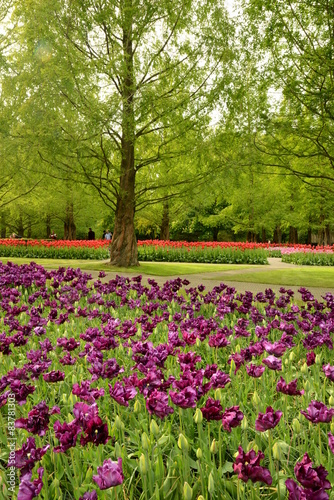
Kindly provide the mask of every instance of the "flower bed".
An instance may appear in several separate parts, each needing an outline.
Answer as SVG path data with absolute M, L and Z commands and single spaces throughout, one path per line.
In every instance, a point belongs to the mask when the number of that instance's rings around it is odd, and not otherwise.
M 334 254 L 327 252 L 322 253 L 316 252 L 305 252 L 301 253 L 297 252 L 299 253 L 294 253 L 282 255 L 282 261 L 299 265 L 324 266 L 334 266 Z
M 89 276 L 76 269 L 47 270 L 34 264 L 19 267 L 9 263 L 0 267 L 1 316 L 4 326 L 0 338 L 1 377 L 0 382 L 0 436 L 3 452 L 1 456 L 1 485 L 3 498 L 7 498 L 19 489 L 18 500 L 34 498 L 115 499 L 233 499 L 286 498 L 327 499 L 334 483 L 334 368 L 333 364 L 334 296 L 328 293 L 323 302 L 317 302 L 307 290 L 300 289 L 302 299 L 299 305 L 293 302 L 293 292 L 282 288 L 277 296 L 270 290 L 253 296 L 249 291 L 242 295 L 222 284 L 206 294 L 203 286 L 189 289 L 187 280 L 169 280 L 160 288 L 153 279 L 144 287 L 139 276 L 131 280 L 119 277 L 104 284 L 99 280 L 89 283 Z

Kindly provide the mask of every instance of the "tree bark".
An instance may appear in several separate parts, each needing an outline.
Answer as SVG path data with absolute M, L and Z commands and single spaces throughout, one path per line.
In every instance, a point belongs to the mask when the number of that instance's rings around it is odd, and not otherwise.
M 74 210 L 73 203 L 71 202 L 66 204 L 66 217 L 64 223 L 64 239 L 69 240 L 75 240 L 76 238 L 76 227 L 74 221 Z
M 160 240 L 168 241 L 170 237 L 169 228 L 169 207 L 168 200 L 166 200 L 163 204 L 163 214 L 160 229 Z
M 296 228 L 292 226 L 290 226 L 289 231 L 289 243 L 293 244 L 297 244 L 298 242 L 298 232 Z
M 1 215 L 1 238 L 5 238 L 6 236 L 6 216 L 4 212 L 2 212 Z
M 281 227 L 277 225 L 274 231 L 273 239 L 274 243 L 281 244 L 282 240 L 282 234 Z
M 121 150 L 122 156 L 120 170 L 120 180 L 116 206 L 115 223 L 112 240 L 110 246 L 110 265 L 121 267 L 139 266 L 138 257 L 137 244 L 134 225 L 135 205 L 135 173 L 136 175 L 134 156 L 135 130 L 135 122 L 133 97 L 135 85 L 133 66 L 132 27 L 133 21 L 132 0 L 124 0 L 123 7 L 123 42 L 124 74 L 122 80 L 122 127 Z
M 46 238 L 49 238 L 51 233 L 51 218 L 49 214 L 47 214 L 46 217 Z

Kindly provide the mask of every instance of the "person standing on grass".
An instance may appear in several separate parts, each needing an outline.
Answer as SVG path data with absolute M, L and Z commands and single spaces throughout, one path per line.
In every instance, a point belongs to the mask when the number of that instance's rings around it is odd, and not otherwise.
M 109 230 L 108 228 L 105 234 L 104 239 L 109 240 L 111 240 L 112 236 L 112 235 Z
M 88 233 L 88 240 L 95 240 L 95 232 L 91 229 L 93 228 L 89 228 Z

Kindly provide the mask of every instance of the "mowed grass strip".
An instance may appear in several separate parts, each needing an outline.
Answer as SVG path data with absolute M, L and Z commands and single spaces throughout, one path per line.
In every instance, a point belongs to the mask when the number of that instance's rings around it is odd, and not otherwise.
M 9 261 L 19 265 L 26 264 L 34 262 L 48 269 L 56 269 L 60 267 L 66 267 L 79 268 L 85 271 L 103 271 L 107 273 L 146 275 L 157 276 L 176 276 L 196 274 L 202 274 L 216 272 L 220 272 L 243 269 L 249 269 L 251 265 L 227 264 L 213 264 L 191 263 L 152 262 L 141 262 L 139 267 L 122 268 L 110 266 L 107 261 L 91 260 L 76 260 L 54 259 L 30 259 L 26 258 L 2 257 L 0 259 L 4 264 Z
M 246 273 L 235 273 L 228 275 L 228 281 L 268 284 L 287 286 L 300 286 L 307 287 L 334 288 L 334 268 L 312 267 L 296 267 L 296 268 L 277 270 L 259 270 L 259 268 L 253 272 L 249 271 Z M 227 275 L 222 275 L 220 276 L 215 276 L 214 280 L 227 280 Z

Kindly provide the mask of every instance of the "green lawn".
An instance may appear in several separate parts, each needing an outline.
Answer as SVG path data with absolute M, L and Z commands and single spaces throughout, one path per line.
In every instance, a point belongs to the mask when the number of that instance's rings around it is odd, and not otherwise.
M 232 274 L 228 276 L 228 280 L 239 282 L 260 283 L 287 286 L 321 287 L 326 288 L 334 288 L 334 269 L 326 267 L 296 267 L 296 268 L 277 270 L 259 270 L 255 272 Z M 215 280 L 224 279 L 226 280 L 226 275 L 214 277 Z
M 0 259 L 3 263 L 10 261 L 17 264 L 28 264 L 32 261 L 49 269 L 55 269 L 59 267 L 67 267 L 80 268 L 85 271 L 101 271 L 117 273 L 132 273 L 145 275 L 166 276 L 173 276 L 228 271 L 242 269 L 249 269 L 251 265 L 225 264 L 177 263 L 163 262 L 142 262 L 139 267 L 124 268 L 110 267 L 105 261 L 91 260 L 75 260 L 53 259 L 33 259 L 8 257 L 10 258 L 1 257 Z

